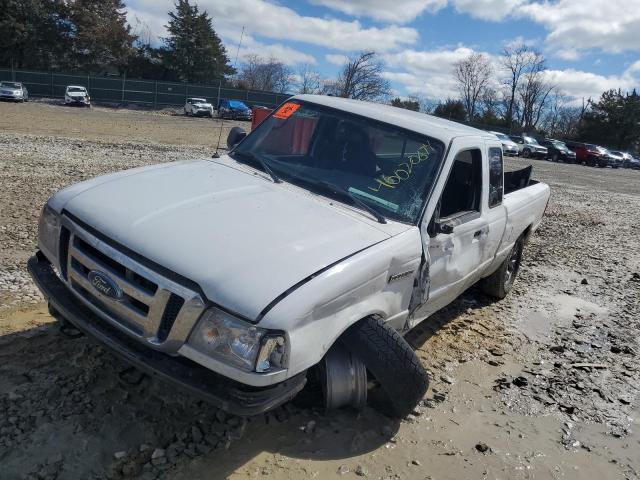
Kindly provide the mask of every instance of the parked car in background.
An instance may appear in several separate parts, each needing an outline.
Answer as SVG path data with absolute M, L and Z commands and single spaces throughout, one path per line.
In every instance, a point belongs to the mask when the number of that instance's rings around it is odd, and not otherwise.
M 74 105 L 90 107 L 91 104 L 89 92 L 87 91 L 86 87 L 82 86 L 72 85 L 66 86 L 64 100 L 65 105 Z
M 548 151 L 547 158 L 554 162 L 561 161 L 568 163 L 576 163 L 576 156 L 575 152 L 571 151 L 564 142 L 558 140 L 552 139 L 545 139 L 540 142 L 541 145 L 547 148 Z
M 633 157 L 623 162 L 623 168 L 627 168 L 631 169 L 640 170 L 640 159 L 634 158 Z
M 203 98 L 188 98 L 185 104 L 184 111 L 185 115 L 190 116 L 204 116 L 213 117 L 213 111 L 214 113 L 213 105 Z
M 590 166 L 607 166 L 607 162 L 606 159 L 602 158 L 602 154 L 596 145 L 579 142 L 569 141 L 564 142 L 576 155 L 576 162 Z
M 28 101 L 29 96 L 27 88 L 23 84 L 19 82 L 6 81 L 2 81 L 0 84 L 0 99 L 24 102 Z
M 620 165 L 624 168 L 633 168 L 632 166 L 635 162 L 639 162 L 638 160 L 633 157 L 630 153 L 626 152 L 614 151 L 610 151 L 615 155 L 617 155 L 622 157 L 622 165 Z
M 601 167 L 611 166 L 613 168 L 621 168 L 623 161 L 623 156 L 614 154 L 605 147 L 597 146 L 598 150 L 601 152 L 604 163 L 599 165 Z
M 252 111 L 244 102 L 237 100 L 230 100 L 224 99 L 220 101 L 218 109 L 218 118 L 228 118 L 238 120 L 252 120 Z
M 543 159 L 547 157 L 547 148 L 539 144 L 535 138 L 528 136 L 519 136 L 511 135 L 510 138 L 512 140 L 517 144 L 518 144 L 520 155 L 525 158 L 533 157 L 534 158 L 541 158 Z
M 509 136 L 503 133 L 494 131 L 488 131 L 495 135 L 500 141 L 502 145 L 503 155 L 518 156 L 520 152 L 519 146 L 514 141 L 509 138 Z

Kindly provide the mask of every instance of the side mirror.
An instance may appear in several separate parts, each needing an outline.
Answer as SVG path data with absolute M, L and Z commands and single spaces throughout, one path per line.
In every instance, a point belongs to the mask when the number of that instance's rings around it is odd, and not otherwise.
M 233 127 L 230 131 L 227 138 L 227 145 L 229 149 L 233 148 L 245 138 L 247 134 L 246 131 L 239 127 Z
M 435 225 L 435 233 L 438 234 L 440 233 L 445 234 L 452 234 L 454 229 L 454 228 L 451 224 L 447 223 L 436 222 Z

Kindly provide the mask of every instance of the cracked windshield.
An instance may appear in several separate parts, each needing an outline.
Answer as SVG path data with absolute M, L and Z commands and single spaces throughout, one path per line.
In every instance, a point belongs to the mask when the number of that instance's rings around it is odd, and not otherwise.
M 358 207 L 363 203 L 383 217 L 410 223 L 416 223 L 426 196 L 432 185 L 443 155 L 444 145 L 438 140 L 367 119 L 328 108 L 299 102 L 286 102 L 250 136 L 233 151 L 239 157 L 258 159 L 266 163 L 278 177 L 317 192 L 338 197 Z

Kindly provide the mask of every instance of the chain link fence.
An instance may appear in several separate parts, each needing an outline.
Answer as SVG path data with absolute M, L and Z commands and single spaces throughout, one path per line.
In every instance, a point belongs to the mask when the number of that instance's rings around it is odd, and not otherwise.
M 85 86 L 89 91 L 92 101 L 114 103 L 122 105 L 131 104 L 144 105 L 154 109 L 175 106 L 183 106 L 188 98 L 193 97 L 204 98 L 217 108 L 221 99 L 240 100 L 250 106 L 263 106 L 271 108 L 275 107 L 291 96 L 290 95 L 271 92 L 230 88 L 221 81 L 217 84 L 204 85 L 150 80 L 130 79 L 125 76 L 96 76 L 22 70 L 0 69 L 0 81 L 16 81 L 24 84 L 32 97 L 64 98 L 65 87 L 69 85 Z

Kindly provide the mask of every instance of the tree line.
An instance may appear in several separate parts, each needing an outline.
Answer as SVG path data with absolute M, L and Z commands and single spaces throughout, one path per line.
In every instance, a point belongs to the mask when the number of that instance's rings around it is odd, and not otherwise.
M 451 119 L 513 132 L 542 133 L 553 137 L 577 139 L 624 149 L 637 146 L 640 141 L 640 99 L 636 92 L 607 91 L 597 100 L 585 99 L 578 105 L 549 80 L 545 58 L 542 53 L 524 44 L 505 47 L 497 62 L 475 52 L 454 65 L 452 76 L 458 95 L 435 104 L 427 99 L 429 95 L 412 95 L 407 98 L 393 97 L 390 84 L 384 75 L 384 65 L 373 51 L 360 52 L 347 57 L 335 78 L 324 78 L 309 64 L 299 65 L 294 69 L 280 59 L 255 55 L 245 55 L 238 67 L 232 65 L 226 48 L 214 30 L 211 16 L 189 0 L 176 0 L 166 20 L 167 36 L 154 43 L 148 28 L 141 21 L 128 24 L 126 8 L 122 0 L 0 0 L 0 65 L 20 69 L 72 71 L 97 75 L 108 74 L 125 75 L 136 78 L 207 84 L 221 82 L 240 88 L 287 93 L 292 92 L 322 94 L 386 103 Z
M 159 46 L 153 46 L 144 24 L 130 25 L 127 21 L 126 8 L 122 0 L 0 0 L 0 64 L 13 68 L 80 72 L 99 75 L 106 74 L 126 75 L 141 78 L 199 83 L 210 83 L 235 73 L 223 44 L 213 29 L 211 17 L 188 0 L 177 0 L 172 11 L 168 12 L 167 37 L 162 39 Z

